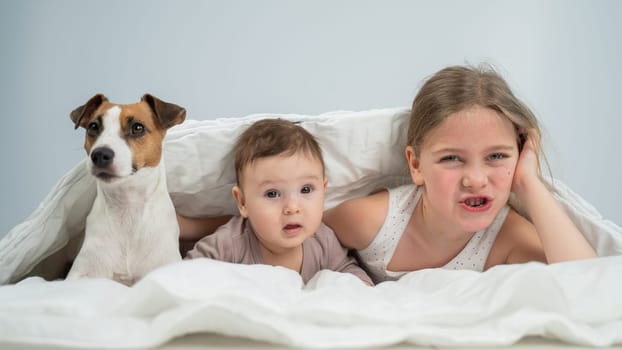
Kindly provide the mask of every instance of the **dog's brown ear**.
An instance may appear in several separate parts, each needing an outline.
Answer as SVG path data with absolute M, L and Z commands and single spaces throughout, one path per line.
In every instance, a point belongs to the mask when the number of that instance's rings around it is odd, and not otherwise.
M 80 125 L 81 120 L 86 116 L 91 115 L 100 105 L 109 100 L 102 94 L 97 94 L 91 98 L 83 105 L 76 108 L 70 113 L 70 117 L 74 124 L 74 129 L 77 129 Z
M 153 111 L 160 122 L 167 129 L 177 124 L 182 123 L 185 119 L 186 115 L 186 111 L 184 108 L 172 103 L 165 102 L 161 100 L 150 94 L 145 94 L 141 100 L 147 103 Z

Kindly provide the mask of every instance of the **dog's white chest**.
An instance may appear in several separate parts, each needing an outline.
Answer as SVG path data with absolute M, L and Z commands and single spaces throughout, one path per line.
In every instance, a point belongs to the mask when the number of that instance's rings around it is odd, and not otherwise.
M 142 169 L 129 181 L 111 186 L 98 185 L 98 193 L 88 218 L 84 243 L 71 271 L 69 277 L 81 276 L 115 278 L 120 276 L 129 280 L 136 280 L 155 268 L 181 259 L 178 242 L 179 230 L 173 205 L 168 193 L 160 188 L 163 184 L 149 182 L 148 179 L 163 179 L 153 173 L 161 170 L 160 169 Z

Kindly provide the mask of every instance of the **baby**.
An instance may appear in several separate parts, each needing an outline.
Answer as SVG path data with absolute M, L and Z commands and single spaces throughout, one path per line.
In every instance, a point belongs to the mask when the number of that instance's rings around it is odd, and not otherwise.
M 241 215 L 232 218 L 213 233 L 199 240 L 185 258 L 206 257 L 228 262 L 248 264 L 267 264 L 285 267 L 298 272 L 306 284 L 321 269 L 352 273 L 368 285 L 373 285 L 371 279 L 339 242 L 331 229 L 322 223 L 325 190 L 327 185 L 321 148 L 313 136 L 302 127 L 292 122 L 280 119 L 264 119 L 254 123 L 240 136 L 234 148 L 237 185 L 231 190 Z M 181 217 L 179 221 L 183 237 L 186 226 L 196 230 L 204 220 L 200 219 L 195 220 Z

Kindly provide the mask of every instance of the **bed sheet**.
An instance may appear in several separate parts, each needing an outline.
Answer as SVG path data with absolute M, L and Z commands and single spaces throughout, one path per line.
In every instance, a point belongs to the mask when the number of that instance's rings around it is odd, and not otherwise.
M 350 274 L 322 271 L 305 286 L 298 274 L 288 269 L 263 265 L 238 265 L 206 259 L 187 260 L 155 270 L 132 287 L 104 279 L 50 282 L 34 277 L 0 288 L 0 344 L 42 344 L 71 347 L 138 348 L 160 346 L 177 337 L 196 332 L 214 333 L 288 346 L 321 349 L 377 347 L 405 343 L 421 346 L 492 346 L 511 345 L 528 336 L 539 336 L 578 345 L 607 346 L 622 343 L 622 260 L 622 255 L 589 260 L 549 265 L 538 263 L 498 266 L 484 272 L 431 269 L 409 273 L 398 281 L 381 283 L 374 287 L 367 286 Z

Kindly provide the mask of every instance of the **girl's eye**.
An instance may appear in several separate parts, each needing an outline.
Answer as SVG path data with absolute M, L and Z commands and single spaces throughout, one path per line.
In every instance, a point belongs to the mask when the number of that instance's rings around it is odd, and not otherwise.
M 454 155 L 448 155 L 450 156 L 446 156 L 442 157 L 440 161 L 443 162 L 447 162 L 458 161 L 461 159 L 458 156 Z
M 312 191 L 312 187 L 310 186 L 303 186 L 301 190 L 301 193 L 306 194 L 311 193 Z
M 279 192 L 274 190 L 270 190 L 265 193 L 265 196 L 269 198 L 278 198 L 280 196 Z
M 487 157 L 488 160 L 492 160 L 492 161 L 496 160 L 500 160 L 506 158 L 506 156 L 504 154 L 500 153 L 493 153 Z

